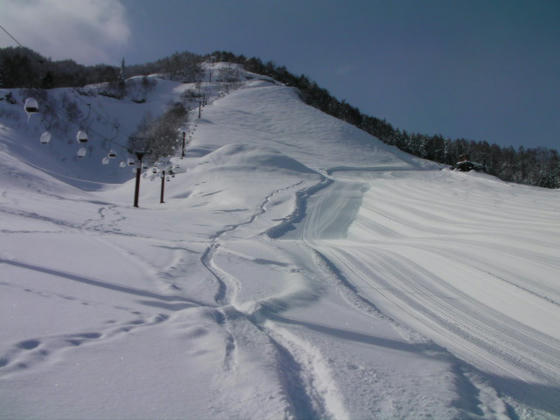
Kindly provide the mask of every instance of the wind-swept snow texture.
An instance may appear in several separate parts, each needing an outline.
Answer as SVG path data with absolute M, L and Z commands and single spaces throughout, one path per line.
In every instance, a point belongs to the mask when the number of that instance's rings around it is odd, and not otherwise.
M 508 184 L 488 176 L 453 172 L 403 153 L 352 127 L 303 104 L 293 89 L 247 73 L 241 87 L 219 97 L 220 82 L 201 86 L 213 95 L 200 120 L 195 109 L 186 127 L 191 139 L 185 159 L 174 159 L 184 170 L 166 185 L 166 204 L 159 204 L 160 178 L 145 176 L 141 182 L 140 209 L 132 208 L 134 182 L 129 166 L 118 172 L 117 161 L 102 166 L 101 159 L 114 146 L 89 132 L 91 153 L 80 161 L 74 158 L 78 144 L 56 139 L 42 146 L 39 116 L 13 117 L 24 108 L 0 102 L 0 418 L 243 419 L 560 418 L 560 191 Z M 117 124 L 122 135 L 129 135 L 139 120 L 139 106 L 159 112 L 191 86 L 161 80 L 143 104 L 97 96 L 89 99 L 93 114 L 115 118 L 110 124 L 101 117 L 92 127 L 99 133 Z

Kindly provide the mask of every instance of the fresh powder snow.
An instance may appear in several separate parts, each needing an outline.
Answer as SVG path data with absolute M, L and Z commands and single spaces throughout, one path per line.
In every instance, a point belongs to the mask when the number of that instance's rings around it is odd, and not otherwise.
M 25 92 L 11 89 L 19 104 L 0 101 L 0 418 L 249 419 L 560 418 L 560 191 L 511 184 L 483 174 L 457 172 L 401 152 L 358 129 L 304 104 L 294 89 L 240 69 L 242 82 L 233 87 L 217 81 L 196 86 L 150 76 L 153 88 L 143 91 L 140 79 L 124 99 L 101 96 L 102 86 L 51 90 L 33 115 L 25 114 Z M 200 116 L 194 106 L 183 128 L 189 139 L 184 160 L 179 153 L 163 166 L 176 174 L 165 185 L 165 204 L 160 204 L 160 169 L 145 168 L 140 187 L 140 208 L 133 208 L 135 162 L 127 152 L 126 141 L 146 115 L 157 117 L 173 102 L 185 101 L 188 89 L 202 89 L 209 99 Z M 216 62 L 206 68 L 214 71 L 230 65 Z M 74 101 L 79 112 L 71 114 L 67 103 Z

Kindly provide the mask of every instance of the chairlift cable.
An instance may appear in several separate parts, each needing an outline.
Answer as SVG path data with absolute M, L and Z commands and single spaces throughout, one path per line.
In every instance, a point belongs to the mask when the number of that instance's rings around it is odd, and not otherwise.
M 16 38 L 1 25 L 0 24 L 0 28 L 12 39 L 17 43 L 19 47 L 25 48 Z
M 128 151 L 128 148 L 114 140 L 118 137 L 119 129 L 114 123 L 113 126 L 116 130 L 114 137 L 109 137 L 99 132 L 91 127 L 91 125 L 87 125 L 87 131 L 96 134 L 101 137 L 112 145 L 114 145 Z M 87 121 L 92 113 L 95 113 L 102 118 L 105 122 L 110 122 L 110 117 L 101 112 L 97 109 L 92 107 L 90 103 L 86 102 L 81 96 L 76 87 L 72 89 L 77 93 L 76 98 L 84 103 L 88 106 L 88 114 L 84 120 Z
M 44 168 L 33 163 L 29 161 L 25 160 L 24 162 L 28 165 L 34 168 L 56 177 L 60 177 L 72 180 L 94 184 L 103 185 L 123 185 L 120 183 L 115 183 L 95 181 L 74 177 L 66 175 Z

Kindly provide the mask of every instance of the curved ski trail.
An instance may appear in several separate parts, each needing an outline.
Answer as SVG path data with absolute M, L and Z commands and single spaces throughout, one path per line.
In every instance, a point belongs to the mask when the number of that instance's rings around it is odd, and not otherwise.
M 262 232 L 251 232 L 250 226 L 267 211 L 267 206 L 277 194 L 297 188 L 304 181 L 300 181 L 286 187 L 274 190 L 264 198 L 257 210 L 244 222 L 229 226 L 217 233 L 201 257 L 201 262 L 216 280 L 218 287 L 214 300 L 223 307 L 218 310 L 223 314 L 223 324 L 228 336 L 224 359 L 224 372 L 231 374 L 240 374 L 235 367 L 239 365 L 237 359 L 240 353 L 248 350 L 247 337 L 248 331 L 253 331 L 251 341 L 260 341 L 274 353 L 278 363 L 276 374 L 287 399 L 289 416 L 295 418 L 330 418 L 347 419 L 348 417 L 335 382 L 329 372 L 329 368 L 318 350 L 309 343 L 269 320 L 267 314 L 270 306 L 283 305 L 282 301 L 288 302 L 297 298 L 298 292 L 269 296 L 250 302 L 240 302 L 237 297 L 243 283 L 216 263 L 216 258 L 224 247 L 230 248 L 228 237 L 244 228 L 249 228 L 249 235 L 260 236 L 261 240 L 268 241 Z M 294 212 L 282 222 L 276 232 L 286 228 L 296 220 L 303 218 L 306 212 L 301 210 L 304 197 L 313 191 L 323 188 L 328 182 L 323 177 L 317 185 L 296 192 L 296 206 Z M 257 338 L 254 334 L 261 334 L 262 338 Z M 303 295 L 307 294 L 307 290 L 302 290 Z

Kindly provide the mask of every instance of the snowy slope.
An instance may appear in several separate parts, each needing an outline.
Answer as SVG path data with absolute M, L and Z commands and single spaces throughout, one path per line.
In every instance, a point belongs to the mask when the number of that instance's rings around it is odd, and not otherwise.
M 186 158 L 174 160 L 186 170 L 166 185 L 166 204 L 159 204 L 160 179 L 142 177 L 140 209 L 132 208 L 133 183 L 129 167 L 121 173 L 99 162 L 109 145 L 92 139 L 90 163 L 64 165 L 75 153 L 76 144 L 37 145 L 41 127 L 0 119 L 0 270 L 0 418 L 350 418 L 560 418 L 560 234 L 560 195 L 554 191 L 507 184 L 486 176 L 452 172 L 389 147 L 361 131 L 303 104 L 293 89 L 247 74 L 247 81 L 238 89 L 219 97 L 219 82 L 207 87 L 215 95 L 198 120 L 194 111 L 186 128 L 192 135 Z M 145 103 L 97 97 L 91 109 L 111 115 L 128 136 L 139 119 L 138 106 L 159 112 L 189 86 L 161 80 Z
M 194 84 L 183 84 L 150 76 L 146 85 L 137 77 L 127 80 L 127 93 L 121 100 L 106 95 L 111 93 L 106 84 L 89 86 L 80 89 L 62 88 L 43 91 L 39 113 L 27 115 L 23 108 L 24 99 L 31 93 L 24 89 L 0 90 L 0 120 L 4 122 L 0 129 L 0 141 L 5 149 L 22 161 L 63 181 L 87 190 L 96 190 L 108 183 L 119 184 L 133 176 L 130 170 L 119 165 L 131 157 L 127 150 L 128 137 L 134 133 L 143 118 L 155 118 L 162 114 L 169 105 L 175 102 L 184 102 L 181 97 L 184 91 L 194 89 Z M 89 142 L 80 144 L 76 139 L 79 131 L 87 133 Z M 41 145 L 40 140 L 43 133 L 50 133 L 51 143 Z M 106 165 L 101 162 L 113 150 L 117 156 Z M 86 157 L 80 158 L 77 154 L 81 148 L 86 148 Z M 8 93 L 12 94 L 14 105 L 4 98 Z

